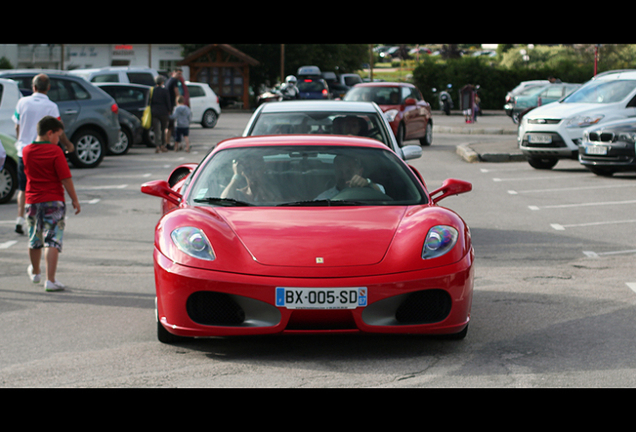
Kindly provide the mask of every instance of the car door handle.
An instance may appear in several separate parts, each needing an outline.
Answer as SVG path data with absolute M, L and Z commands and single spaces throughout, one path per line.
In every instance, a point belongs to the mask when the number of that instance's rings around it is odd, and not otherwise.
M 65 114 L 76 114 L 79 112 L 76 110 L 68 110 L 63 113 Z

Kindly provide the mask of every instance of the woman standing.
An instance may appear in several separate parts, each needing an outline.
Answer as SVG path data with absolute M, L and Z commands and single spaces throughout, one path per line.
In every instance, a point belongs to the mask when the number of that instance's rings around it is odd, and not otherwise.
M 156 85 L 153 90 L 150 103 L 156 149 L 156 153 L 167 151 L 167 130 L 169 122 L 170 110 L 170 97 L 168 91 L 164 86 L 165 78 L 160 75 L 155 78 Z

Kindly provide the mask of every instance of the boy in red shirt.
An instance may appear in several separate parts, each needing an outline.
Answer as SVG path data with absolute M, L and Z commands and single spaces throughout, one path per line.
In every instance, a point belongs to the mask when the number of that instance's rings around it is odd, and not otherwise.
M 44 285 L 46 291 L 58 291 L 65 288 L 55 277 L 59 253 L 61 252 L 66 210 L 64 188 L 69 195 L 76 215 L 80 212 L 80 207 L 64 152 L 58 145 L 60 137 L 64 130 L 62 123 L 54 117 L 46 116 L 39 121 L 37 127 L 37 140 L 23 149 L 23 160 L 27 183 L 25 195 L 29 242 L 29 253 L 31 264 L 26 271 L 34 283 L 40 282 L 40 263 L 43 247 L 45 251 L 46 273 L 47 278 Z

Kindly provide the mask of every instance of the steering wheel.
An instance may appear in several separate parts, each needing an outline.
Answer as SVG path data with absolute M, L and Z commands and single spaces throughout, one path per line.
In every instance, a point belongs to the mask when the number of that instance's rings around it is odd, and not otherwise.
M 332 200 L 361 200 L 384 201 L 388 201 L 393 199 L 385 194 L 371 187 L 363 187 L 361 188 L 346 188 L 340 191 L 337 195 L 332 198 Z

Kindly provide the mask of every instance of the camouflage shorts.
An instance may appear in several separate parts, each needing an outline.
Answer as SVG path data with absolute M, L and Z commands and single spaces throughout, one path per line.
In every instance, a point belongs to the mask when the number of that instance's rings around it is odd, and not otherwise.
M 58 201 L 46 202 L 26 205 L 26 217 L 28 229 L 29 241 L 29 249 L 38 249 L 44 247 L 54 247 L 62 252 L 62 241 L 65 224 L 65 213 L 66 207 L 64 202 Z

